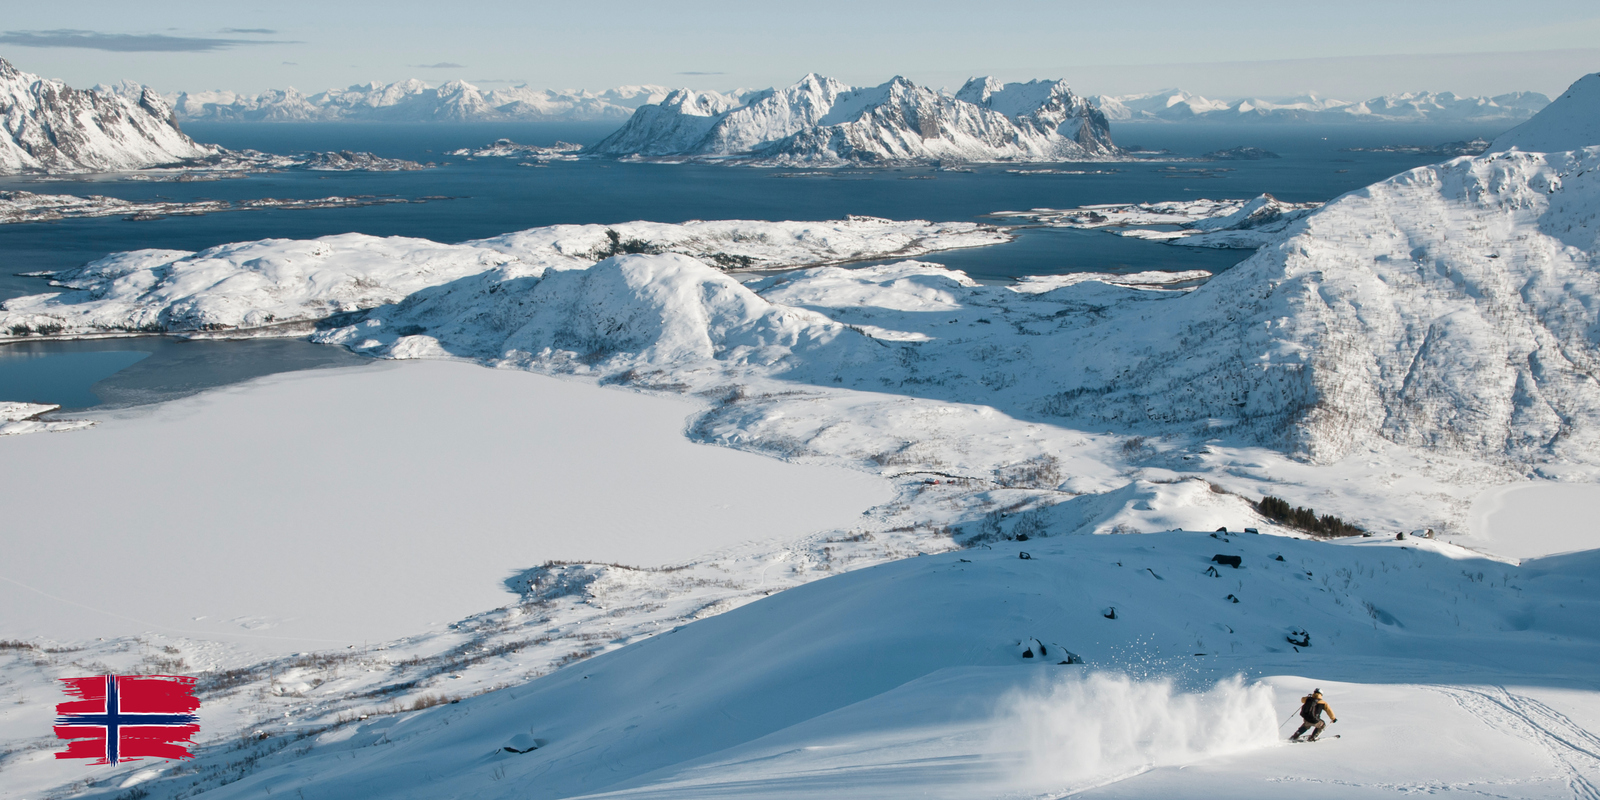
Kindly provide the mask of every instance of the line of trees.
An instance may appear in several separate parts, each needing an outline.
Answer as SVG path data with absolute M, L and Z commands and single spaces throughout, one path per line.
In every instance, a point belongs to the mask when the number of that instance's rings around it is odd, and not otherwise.
M 1364 535 L 1365 530 L 1330 514 L 1318 516 L 1313 509 L 1295 506 L 1280 498 L 1268 495 L 1256 504 L 1257 511 L 1268 518 L 1285 525 L 1305 531 L 1314 535 L 1331 538 Z

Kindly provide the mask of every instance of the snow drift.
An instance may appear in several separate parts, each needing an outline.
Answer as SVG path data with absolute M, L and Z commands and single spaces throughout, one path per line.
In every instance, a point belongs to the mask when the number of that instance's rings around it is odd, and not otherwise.
M 1014 691 L 1001 699 L 1002 747 L 1021 750 L 1029 756 L 1020 783 L 1070 792 L 1082 790 L 1155 767 L 1185 763 L 1277 744 L 1278 717 L 1273 689 L 1263 684 L 1246 684 L 1240 675 L 1226 679 L 1201 692 L 1181 692 L 1170 677 L 1137 680 L 1124 673 L 1095 672 L 1060 676 L 1041 687 Z

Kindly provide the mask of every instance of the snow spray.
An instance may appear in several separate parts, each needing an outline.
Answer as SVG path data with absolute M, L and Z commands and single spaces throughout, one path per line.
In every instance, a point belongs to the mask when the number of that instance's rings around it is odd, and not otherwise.
M 1170 677 L 1136 680 L 1124 674 L 1094 673 L 1060 678 L 1042 686 L 1010 693 L 1001 700 L 1000 750 L 1020 754 L 1024 766 L 1017 782 L 1032 787 L 1051 787 L 1053 794 L 1086 790 L 1160 766 L 1181 764 L 1215 756 L 1269 746 L 1277 743 L 1274 691 L 1263 683 L 1246 685 L 1241 675 L 1228 678 L 1199 693 L 1177 691 Z

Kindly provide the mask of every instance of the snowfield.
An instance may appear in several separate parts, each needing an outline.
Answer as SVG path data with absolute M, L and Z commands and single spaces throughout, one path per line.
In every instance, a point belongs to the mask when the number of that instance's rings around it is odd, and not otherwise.
M 19 530 L 76 530 L 76 547 L 62 549 L 52 537 L 10 543 L 0 585 L 0 640 L 46 638 L 75 641 L 152 632 L 228 643 L 257 657 L 380 641 L 428 631 L 506 601 L 503 580 L 515 570 L 555 559 L 594 560 L 657 568 L 751 541 L 788 540 L 844 524 L 891 496 L 883 481 L 857 472 L 788 464 L 730 450 L 693 445 L 680 434 L 691 404 L 598 389 L 540 376 L 431 362 L 288 374 L 153 407 L 100 413 L 96 429 L 69 435 L 10 437 L 0 479 L 9 497 L 7 523 Z M 91 490 L 57 479 L 88 464 L 118 479 Z M 173 481 L 167 471 L 146 466 L 187 461 L 217 466 Z M 42 576 L 74 575 L 78 585 L 67 602 Z M 166 588 L 127 595 L 125 573 Z M 329 442 L 365 442 L 358 455 Z
M 285 301 L 323 304 L 299 317 L 319 341 L 390 360 L 462 360 L 483 365 L 403 364 L 360 377 L 422 376 L 425 386 L 363 397 L 359 383 L 321 394 L 309 422 L 285 388 L 340 378 L 302 375 L 206 395 L 60 436 L 8 437 L 7 513 L 46 533 L 62 514 L 102 514 L 105 540 L 128 512 L 117 483 L 171 480 L 149 464 L 187 466 L 202 489 L 260 463 L 254 512 L 306 530 L 253 535 L 250 545 L 293 543 L 265 565 L 299 565 L 305 551 L 365 545 L 360 521 L 388 513 L 421 532 L 400 552 L 330 558 L 316 570 L 352 570 L 409 557 L 445 574 L 433 586 L 417 571 L 375 599 L 400 610 L 425 597 L 462 597 L 408 636 L 262 658 L 240 645 L 147 624 L 68 639 L 45 632 L 85 610 L 18 587 L 67 558 L 49 535 L 22 541 L 36 568 L 8 581 L 28 639 L 4 643 L 3 794 L 346 797 L 1226 797 L 1447 795 L 1600 798 L 1599 555 L 1593 530 L 1599 428 L 1596 141 L 1585 141 L 1590 105 L 1563 101 L 1533 121 L 1566 134 L 1560 151 L 1501 150 L 1409 171 L 1291 219 L 1248 260 L 1218 275 L 1075 275 L 987 287 L 937 264 L 912 260 L 847 270 L 835 254 L 925 247 L 932 223 L 707 223 L 542 228 L 459 246 L 404 240 L 245 243 L 216 254 L 124 253 L 58 278 L 83 292 L 12 300 L 5 319 L 74 331 L 175 317 L 199 332 Z M 565 470 L 516 453 L 514 433 L 576 417 L 502 397 L 481 428 L 442 418 L 479 407 L 448 392 L 521 371 L 591 382 L 572 402 L 604 406 L 628 390 L 691 399 L 687 439 L 890 482 L 893 494 L 847 522 L 817 521 L 808 533 L 697 538 L 697 554 L 666 565 L 544 560 L 573 538 L 436 532 L 454 519 L 526 518 L 527 476 Z M 195 762 L 127 765 L 66 786 L 47 732 L 54 678 L 110 670 L 199 673 L 204 738 Z M 557 491 L 555 502 L 622 507 L 670 480 L 701 484 L 713 503 L 755 492 L 681 473 Z M 1261 515 L 1264 494 L 1364 527 L 1370 535 L 1321 542 Z M 1339 716 L 1325 743 L 1283 744 L 1299 696 L 1319 686 Z M 219 525 L 174 514 L 148 490 L 140 524 L 201 546 Z M 117 480 L 61 480 L 51 461 L 68 445 L 121 465 Z M 1162 210 L 1200 221 L 1249 218 L 1267 202 L 1216 204 Z M 288 605 L 300 581 L 262 585 L 231 575 L 245 602 Z M 197 422 L 223 410 L 305 431 L 264 425 L 231 439 Z M 332 507 L 352 522 L 325 529 L 281 498 L 310 493 Z M 426 457 L 465 435 L 484 464 Z M 410 408 L 423 419 L 376 430 L 347 417 L 402 419 Z M 1001 231 L 947 228 L 957 242 L 996 241 Z M 807 266 L 738 280 L 727 267 Z M 156 447 L 192 425 L 176 456 Z M 626 550 L 639 530 L 593 542 Z M 507 594 L 487 598 L 488 564 Z M 273 459 L 250 455 L 255 439 L 277 448 Z

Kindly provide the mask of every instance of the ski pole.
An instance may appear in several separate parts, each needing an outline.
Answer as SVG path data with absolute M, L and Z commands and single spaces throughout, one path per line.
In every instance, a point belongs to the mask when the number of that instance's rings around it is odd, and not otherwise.
M 1284 722 L 1280 724 L 1279 728 L 1281 728 L 1294 718 L 1295 712 L 1291 712 L 1288 718 L 1286 718 Z

